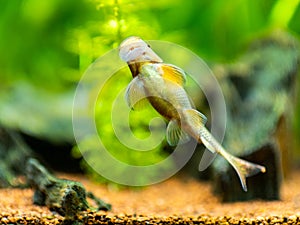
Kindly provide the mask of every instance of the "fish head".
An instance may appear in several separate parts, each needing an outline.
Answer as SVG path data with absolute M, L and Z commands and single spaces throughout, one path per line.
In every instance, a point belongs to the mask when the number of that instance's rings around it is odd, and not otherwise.
M 119 51 L 119 55 L 121 59 L 129 64 L 135 63 L 152 62 L 162 62 L 162 60 L 151 48 L 149 44 L 148 44 L 140 38 L 135 36 L 131 36 L 126 39 L 120 44 Z

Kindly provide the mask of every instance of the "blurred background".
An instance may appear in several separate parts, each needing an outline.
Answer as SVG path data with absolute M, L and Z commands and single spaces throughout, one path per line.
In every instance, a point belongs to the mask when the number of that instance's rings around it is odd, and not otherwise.
M 38 153 L 44 155 L 45 159 L 57 170 L 76 172 L 91 170 L 83 162 L 74 139 L 72 127 L 72 107 L 75 88 L 83 73 L 94 60 L 119 45 L 122 40 L 131 35 L 139 36 L 146 40 L 160 40 L 169 41 L 187 47 L 209 63 L 230 64 L 242 55 L 253 41 L 276 30 L 286 31 L 299 40 L 300 34 L 300 0 L 234 0 L 225 1 L 221 0 L 163 0 L 159 1 L 119 0 L 45 0 L 0 0 L 0 122 L 0 126 L 20 133 L 28 145 Z M 105 96 L 106 102 L 99 103 L 97 115 L 99 133 L 103 134 L 107 146 L 111 146 L 116 155 L 129 163 L 140 165 L 151 164 L 164 158 L 168 151 L 162 152 L 163 144 L 150 152 L 151 156 L 145 157 L 136 152 L 129 156 L 127 151 L 119 151 L 121 144 L 116 141 L 112 129 L 106 126 L 110 118 L 102 118 L 115 95 Z M 300 102 L 295 94 L 292 117 L 292 133 L 295 146 L 299 146 L 300 126 Z M 140 115 L 133 115 L 136 122 L 136 136 L 147 137 L 148 131 L 146 118 L 156 112 L 150 111 Z M 113 83 L 113 87 L 118 90 L 132 80 L 128 71 L 124 71 L 125 78 Z M 300 164 L 300 148 L 294 147 L 293 164 Z M 93 138 L 82 144 L 93 146 Z

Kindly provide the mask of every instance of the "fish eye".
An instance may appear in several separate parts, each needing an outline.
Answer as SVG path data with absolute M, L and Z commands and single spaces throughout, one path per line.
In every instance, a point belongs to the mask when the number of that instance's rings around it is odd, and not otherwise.
M 152 47 L 148 44 L 147 43 L 147 47 L 151 48 Z

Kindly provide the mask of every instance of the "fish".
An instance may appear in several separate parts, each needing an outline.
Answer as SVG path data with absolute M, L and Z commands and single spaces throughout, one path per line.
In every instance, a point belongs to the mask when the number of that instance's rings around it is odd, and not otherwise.
M 169 122 L 166 129 L 166 140 L 170 146 L 174 146 L 188 142 L 192 137 L 199 143 L 204 145 L 211 153 L 220 155 L 226 159 L 236 172 L 240 180 L 243 191 L 247 191 L 246 178 L 261 172 L 266 173 L 265 167 L 239 158 L 229 153 L 214 137 L 205 126 L 207 119 L 203 114 L 195 109 L 187 93 L 184 88 L 185 81 L 187 76 L 184 70 L 174 65 L 166 63 L 156 54 L 146 42 L 139 37 L 131 36 L 124 40 L 119 47 L 119 57 L 128 64 L 133 78 L 128 85 L 125 93 L 125 97 L 128 105 L 132 110 L 136 110 L 142 108 L 146 101 L 163 117 Z

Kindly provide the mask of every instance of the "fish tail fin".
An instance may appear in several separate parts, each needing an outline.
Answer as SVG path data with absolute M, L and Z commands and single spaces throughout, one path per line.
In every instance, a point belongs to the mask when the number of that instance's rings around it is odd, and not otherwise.
M 239 177 L 242 187 L 244 191 L 247 191 L 246 178 L 257 174 L 261 172 L 264 173 L 266 172 L 266 168 L 263 166 L 253 163 L 247 161 L 236 157 L 226 152 L 220 152 L 221 155 L 230 163 L 237 173 Z
M 234 156 L 227 152 L 204 126 L 202 126 L 199 135 L 201 140 L 205 147 L 212 152 L 216 152 L 222 156 L 230 163 L 237 173 L 239 177 L 242 187 L 244 191 L 247 191 L 246 178 L 254 175 L 260 172 L 264 173 L 265 171 L 266 173 L 266 168 L 257 164 L 253 163 L 247 161 Z
M 266 168 L 257 164 L 253 163 L 247 161 L 234 156 L 227 152 L 222 146 L 205 127 L 206 117 L 199 112 L 193 109 L 189 109 L 184 111 L 185 121 L 194 129 L 190 129 L 190 135 L 194 137 L 199 143 L 203 143 L 208 150 L 209 151 L 205 151 L 199 165 L 199 170 L 201 171 L 207 168 L 211 163 L 215 157 L 217 153 L 222 156 L 230 163 L 237 173 L 239 177 L 243 190 L 247 192 L 246 178 L 254 175 L 260 172 L 266 172 Z

